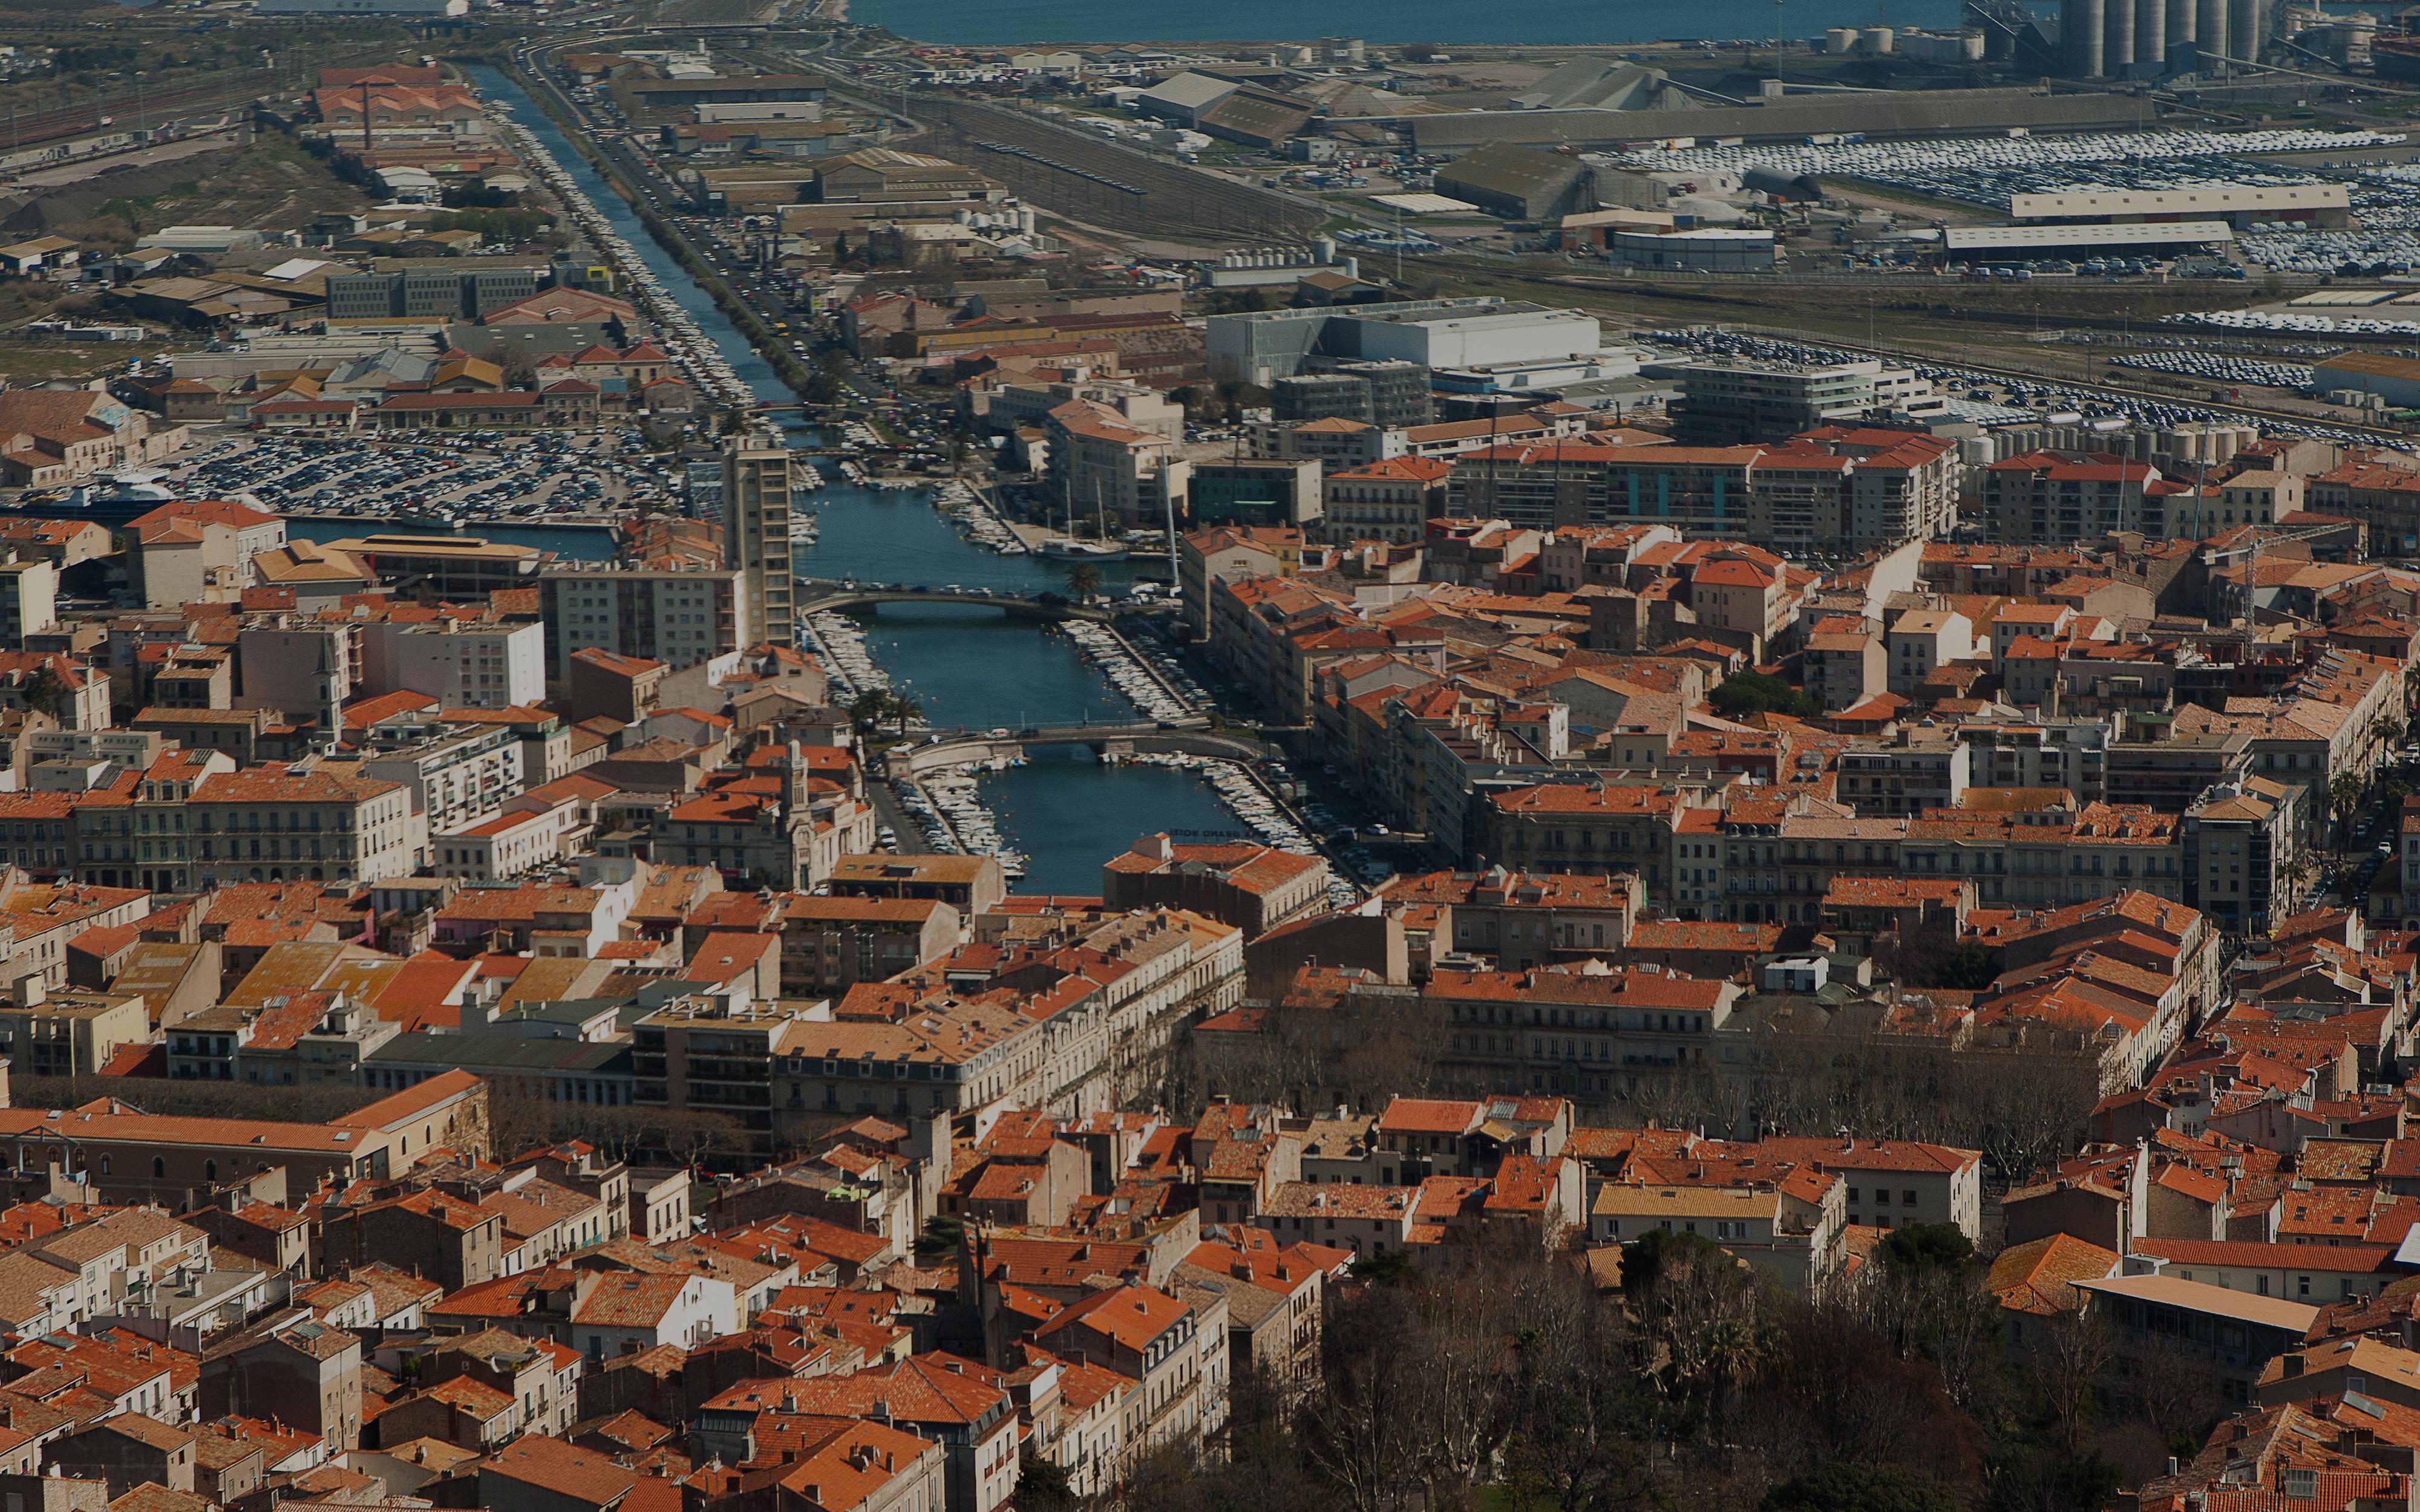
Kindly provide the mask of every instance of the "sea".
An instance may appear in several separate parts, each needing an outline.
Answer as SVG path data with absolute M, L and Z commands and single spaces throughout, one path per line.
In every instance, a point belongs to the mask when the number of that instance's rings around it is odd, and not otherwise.
M 1573 5 L 1557 0 L 1506 0 L 1484 6 L 1443 0 L 1339 0 L 1309 7 L 1281 0 L 1233 0 L 1216 6 L 1139 3 L 1135 0 L 850 0 L 850 18 L 925 42 L 989 46 L 1032 42 L 1089 43 L 1234 39 L 1311 40 L 1328 36 L 1355 37 L 1376 44 L 1622 45 L 1665 40 L 1808 38 L 1835 26 L 1953 27 L 1963 20 L 1961 0 L 1700 0 L 1687 6 L 1648 3 Z

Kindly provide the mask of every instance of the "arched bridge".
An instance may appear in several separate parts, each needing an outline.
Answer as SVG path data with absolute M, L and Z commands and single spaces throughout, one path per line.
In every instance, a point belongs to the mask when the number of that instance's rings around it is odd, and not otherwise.
M 1198 717 L 1175 721 L 1032 727 L 998 733 L 955 733 L 936 742 L 894 748 L 885 755 L 886 774 L 893 779 L 910 779 L 937 769 L 997 758 L 1024 756 L 1030 747 L 1080 744 L 1105 753 L 1177 753 L 1245 762 L 1258 761 L 1272 753 L 1272 748 L 1256 737 L 1210 732 L 1205 720 Z
M 1112 619 L 1111 611 L 1099 606 L 982 589 L 909 587 L 899 585 L 857 584 L 802 578 L 797 580 L 796 607 L 799 612 L 837 611 L 885 604 L 957 605 L 995 609 L 1011 617 L 1049 621 L 1078 619 L 1105 623 Z

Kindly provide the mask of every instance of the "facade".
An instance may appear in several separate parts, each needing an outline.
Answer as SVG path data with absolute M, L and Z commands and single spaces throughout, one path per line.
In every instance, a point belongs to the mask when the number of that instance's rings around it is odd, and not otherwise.
M 1789 364 L 1722 359 L 1690 363 L 1680 372 L 1683 398 L 1674 406 L 1677 440 L 1688 445 L 1723 446 L 1776 440 L 1819 426 L 1859 418 L 1876 404 L 1877 382 L 1885 371 L 1880 360 L 1861 359 L 1823 365 Z
M 426 830 L 417 825 L 410 789 L 400 782 L 348 774 L 330 765 L 271 763 L 240 771 L 211 773 L 194 786 L 188 809 L 193 824 L 193 872 L 196 885 L 290 879 L 367 882 L 411 873 L 426 848 Z
M 1425 538 L 1428 519 L 1447 513 L 1449 464 L 1440 459 L 1399 456 L 1331 472 L 1326 480 L 1322 532 L 1330 542 L 1374 540 L 1395 544 L 1413 544 Z
M 495 709 L 543 702 L 546 693 L 545 630 L 542 625 L 440 620 L 422 623 L 373 622 L 363 626 L 365 690 L 372 695 L 408 689 L 436 698 L 442 706 Z
M 2149 463 L 2114 455 L 2032 452 L 1992 464 L 1982 471 L 1981 508 L 1998 541 L 2018 544 L 2063 545 L 2119 531 L 2134 531 L 2157 537 L 2166 536 L 2166 498 L 2183 486 L 2167 481 Z
M 743 438 L 733 440 L 724 454 L 721 501 L 726 564 L 739 575 L 740 594 L 735 605 L 734 626 L 748 625 L 765 641 L 783 648 L 796 644 L 789 528 L 793 478 L 791 455 L 775 440 Z
M 574 653 L 592 646 L 625 656 L 658 661 L 675 671 L 754 643 L 759 638 L 742 611 L 749 603 L 742 572 L 550 567 L 539 580 L 546 628 L 546 661 L 551 677 L 567 677 Z
M 804 896 L 788 902 L 782 913 L 781 994 L 787 998 L 838 997 L 859 982 L 883 981 L 942 955 L 956 945 L 960 935 L 960 915 L 948 903 L 928 900 Z
M 332 272 L 327 279 L 327 315 L 333 320 L 476 320 L 494 310 L 538 293 L 546 271 L 538 265 L 495 266 L 483 257 L 476 265 L 461 269 L 418 267 L 399 271 Z

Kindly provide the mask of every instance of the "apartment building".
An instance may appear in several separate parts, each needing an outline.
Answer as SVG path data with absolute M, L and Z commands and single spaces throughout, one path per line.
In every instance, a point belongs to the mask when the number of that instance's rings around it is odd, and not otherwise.
M 427 850 L 427 830 L 407 786 L 400 782 L 349 773 L 330 764 L 271 763 L 239 771 L 209 773 L 194 785 L 190 800 L 194 881 L 200 887 L 240 881 L 303 879 L 365 883 L 411 873 Z
M 2119 531 L 2137 532 L 2157 538 L 2166 535 L 2166 500 L 2190 486 L 2164 478 L 2150 463 L 2108 454 L 2034 451 L 1991 464 L 1982 470 L 1981 510 L 1999 543 L 2062 545 Z
M 1669 902 L 1672 838 L 1687 802 L 1679 788 L 1668 785 L 1558 783 L 1529 787 L 1490 796 L 1483 817 L 1486 827 L 1485 853 L 1524 870 L 1594 874 L 1629 871 L 1639 874 L 1650 903 Z
M 546 695 L 545 627 L 540 625 L 441 619 L 422 622 L 374 621 L 362 625 L 365 691 L 373 695 L 409 689 L 435 698 L 442 707 L 500 708 L 542 703 Z
M 79 795 L 74 802 L 75 861 L 79 875 L 107 887 L 140 887 L 151 891 L 181 893 L 197 889 L 192 869 L 195 830 L 188 806 L 196 784 L 210 775 L 235 773 L 238 764 L 222 751 L 178 749 L 151 760 L 137 771 L 126 771 L 106 786 Z
M 1399 456 L 1334 471 L 1326 477 L 1322 533 L 1328 542 L 1373 540 L 1396 544 L 1415 544 L 1425 537 L 1428 519 L 1443 515 L 1448 508 L 1450 464 L 1435 458 Z
M 881 981 L 942 956 L 959 942 L 962 918 L 951 904 L 932 900 L 808 896 L 788 900 L 782 908 L 781 991 L 783 997 L 840 996 L 859 982 Z
M 748 1135 L 752 1153 L 762 1161 L 778 1153 L 784 1124 L 777 1123 L 774 1091 L 776 1061 L 798 1056 L 812 1043 L 811 1034 L 832 1027 L 829 1023 L 812 1025 L 795 1006 L 760 1003 L 734 1003 L 719 998 L 684 996 L 644 1014 L 632 1027 L 631 1049 L 634 1103 L 640 1106 L 719 1114 L 732 1119 Z
M 734 609 L 734 625 L 751 626 L 766 642 L 783 647 L 796 645 L 790 534 L 793 475 L 791 455 L 776 435 L 734 438 L 724 452 L 721 498 L 726 563 L 738 573 L 741 595 Z
M 1971 782 L 1972 750 L 1950 732 L 1904 727 L 1888 742 L 1861 742 L 1836 757 L 1838 796 L 1863 816 L 1914 816 L 1932 809 L 1955 809 L 1962 803 Z
M 742 570 L 619 569 L 582 566 L 545 568 L 538 579 L 544 614 L 546 663 L 553 678 L 568 678 L 574 653 L 593 646 L 622 656 L 657 661 L 676 671 L 757 642 L 759 636 L 748 611 L 752 602 Z
M 2185 891 L 2185 856 L 2180 814 L 2137 807 L 2093 803 L 2075 808 L 2020 812 L 1966 810 L 1911 819 L 1899 858 L 1902 874 L 1971 879 L 1983 906 L 2049 906 L 2082 902 L 2131 887 L 2181 902 Z
M 1822 364 L 1763 362 L 1742 358 L 1719 358 L 1685 364 L 1679 373 L 1683 397 L 1673 405 L 1677 438 L 1686 445 L 1722 445 L 1772 441 L 1825 424 L 1861 419 L 1877 402 L 1877 385 L 1885 378 L 1885 367 L 1878 359 L 1855 359 Z
M 402 784 L 410 793 L 425 836 L 449 834 L 478 825 L 496 815 L 505 802 L 520 795 L 524 788 L 523 745 L 511 729 L 486 725 L 458 725 L 426 716 L 403 716 L 380 721 L 360 734 L 358 750 L 327 759 L 330 769 L 353 769 L 365 777 Z
M 1553 1095 L 1601 1101 L 1636 1091 L 1642 1070 L 1718 1065 L 1721 1057 L 1709 1055 L 1743 991 L 1735 981 L 1681 976 L 1651 965 L 1611 970 L 1436 971 L 1419 993 L 1419 1009 L 1437 1041 L 1436 1055 L 1452 1072 L 1497 1094 Z

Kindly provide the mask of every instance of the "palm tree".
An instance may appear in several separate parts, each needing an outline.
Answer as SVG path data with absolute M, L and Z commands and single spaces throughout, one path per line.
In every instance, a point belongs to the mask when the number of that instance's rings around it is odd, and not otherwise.
M 2344 773 L 2334 779 L 2328 790 L 2332 810 L 2336 820 L 2338 856 L 2345 852 L 2358 810 L 2364 784 L 2353 774 Z
M 1070 568 L 1067 580 L 1070 593 L 1079 603 L 1091 601 L 1100 589 L 1100 576 L 1097 568 L 1088 563 L 1078 562 Z
M 908 724 L 923 719 L 923 712 L 919 702 L 911 697 L 893 693 L 887 696 L 887 714 L 895 723 L 898 733 L 904 739 Z
M 845 707 L 854 725 L 870 728 L 876 726 L 888 716 L 891 695 L 886 688 L 869 687 L 856 695 Z

